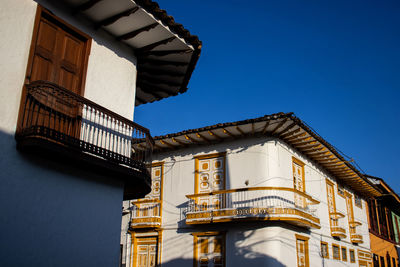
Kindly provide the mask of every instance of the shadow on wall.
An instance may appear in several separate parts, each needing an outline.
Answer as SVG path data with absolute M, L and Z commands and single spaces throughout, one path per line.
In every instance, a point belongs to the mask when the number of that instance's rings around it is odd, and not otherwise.
M 255 225 L 250 224 L 247 230 L 245 224 L 240 224 L 240 226 L 235 229 L 235 238 L 233 239 L 226 238 L 226 262 L 225 266 L 230 267 L 240 267 L 249 265 L 254 266 L 284 267 L 285 265 L 270 255 L 268 255 L 256 251 L 258 246 L 258 251 L 260 251 L 259 246 L 267 240 L 261 240 L 245 245 L 244 244 L 251 236 L 256 234 Z M 186 255 L 188 258 L 178 258 L 170 260 L 171 261 L 162 262 L 162 267 L 181 267 L 194 266 L 193 255 Z M 205 228 L 186 229 L 187 231 L 182 230 L 181 233 L 189 233 L 195 230 L 196 232 L 213 231 L 223 231 L 227 229 L 225 225 L 215 226 L 216 225 L 207 229 Z M 176 240 L 171 240 L 170 245 L 176 244 Z M 246 234 L 240 231 L 239 228 L 246 232 Z M 228 244 L 229 240 L 231 240 L 232 244 Z M 193 244 L 187 244 L 187 246 L 193 246 Z M 228 229 L 227 235 L 231 234 Z M 291 257 L 296 255 L 287 255 Z
M 225 266 L 229 267 L 233 267 L 238 266 L 236 267 L 247 266 L 258 266 L 281 267 L 285 267 L 285 265 L 284 265 L 275 259 L 269 256 L 260 254 L 260 255 L 255 257 L 249 258 L 244 257 L 244 255 L 240 255 L 244 258 L 241 259 L 243 260 L 237 261 L 238 255 L 235 255 L 235 259 L 234 262 L 228 260 L 228 261 Z M 187 259 L 183 259 L 179 258 L 181 259 L 175 259 L 167 262 L 163 262 L 162 265 L 164 267 L 187 267 L 194 266 L 193 259 L 194 258 Z

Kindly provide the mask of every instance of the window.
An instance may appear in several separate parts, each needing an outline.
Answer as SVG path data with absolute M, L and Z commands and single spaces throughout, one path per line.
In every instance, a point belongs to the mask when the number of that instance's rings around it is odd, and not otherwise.
M 362 208 L 362 201 L 361 197 L 356 194 L 354 194 L 355 202 L 355 206 L 356 206 L 360 208 Z
M 341 250 L 342 257 L 342 261 L 347 261 L 347 251 L 346 247 L 342 247 Z
M 305 192 L 305 179 L 304 166 L 305 164 L 301 161 L 293 157 L 292 160 L 293 177 L 294 189 L 298 190 L 302 192 Z M 304 197 L 297 194 L 295 194 L 295 205 L 297 206 L 304 207 L 306 206 L 306 202 Z
M 209 193 L 214 191 L 223 190 L 225 189 L 225 153 L 216 153 L 214 154 L 203 155 L 195 157 L 195 193 Z M 196 198 L 196 204 L 202 206 L 205 211 L 209 208 L 221 208 L 219 201 L 219 197 L 215 195 L 206 196 Z
M 329 256 L 328 243 L 324 242 L 321 242 L 321 256 L 324 258 L 329 258 Z
M 334 244 L 332 244 L 332 251 L 333 259 L 340 260 L 340 253 L 339 246 Z
M 338 195 L 339 195 L 343 197 L 345 197 L 345 190 L 343 186 L 339 184 L 337 186 L 337 191 Z
M 307 237 L 296 234 L 296 241 L 297 261 L 297 267 L 309 267 L 309 263 L 308 246 L 308 242 L 309 238 Z
M 394 257 L 392 257 L 392 266 L 395 267 L 396 267 L 396 261 Z
M 221 267 L 225 266 L 225 236 L 223 233 L 213 232 L 209 232 L 205 233 L 198 233 L 194 234 L 194 249 L 195 267 L 204 267 L 208 266 Z
M 349 249 L 350 262 L 353 263 L 355 262 L 355 251 L 353 249 Z

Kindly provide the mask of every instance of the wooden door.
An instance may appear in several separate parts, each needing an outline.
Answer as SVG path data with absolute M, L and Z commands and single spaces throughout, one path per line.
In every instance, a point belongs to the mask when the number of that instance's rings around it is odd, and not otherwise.
M 198 173 L 199 173 L 198 177 L 199 181 L 197 183 L 196 193 L 207 193 L 211 192 L 225 189 L 224 172 L 224 157 L 212 157 L 214 158 L 200 159 L 198 163 L 199 168 Z M 221 194 L 219 195 L 201 197 L 198 204 L 202 206 L 204 210 L 211 209 L 220 209 L 223 202 L 223 195 Z
M 137 238 L 137 256 L 136 267 L 152 267 L 156 266 L 157 262 L 157 238 L 155 237 L 144 237 L 142 238 Z
M 33 38 L 33 46 L 31 64 L 28 68 L 27 75 L 28 82 L 32 82 L 38 80 L 42 80 L 51 82 L 61 86 L 77 94 L 82 95 L 85 70 L 88 54 L 87 52 L 89 43 L 88 37 L 62 22 L 53 16 L 42 10 Z

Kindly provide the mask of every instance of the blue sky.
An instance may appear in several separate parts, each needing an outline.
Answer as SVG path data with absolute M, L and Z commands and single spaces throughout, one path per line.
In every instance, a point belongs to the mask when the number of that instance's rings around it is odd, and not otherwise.
M 287 0 L 261 1 L 158 0 L 159 5 L 200 39 L 203 43 L 202 54 L 190 81 L 187 93 L 150 104 L 140 106 L 135 109 L 135 121 L 151 130 L 153 136 L 220 123 L 253 118 L 277 112 L 292 112 L 318 132 L 322 137 L 351 158 L 368 174 L 384 178 L 395 191 L 400 193 L 400 159 L 399 155 L 400 145 L 400 112 L 398 106 L 400 99 L 400 1 L 291 1 Z

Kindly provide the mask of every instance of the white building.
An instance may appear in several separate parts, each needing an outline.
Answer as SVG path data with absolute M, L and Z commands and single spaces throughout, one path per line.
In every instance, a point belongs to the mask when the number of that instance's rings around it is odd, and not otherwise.
M 328 143 L 291 113 L 279 113 L 273 115 L 231 123 L 225 123 L 156 137 L 152 174 L 152 192 L 144 198 L 125 203 L 132 212 L 127 239 L 127 266 L 198 266 L 333 266 L 372 266 L 365 199 L 380 194 L 365 178 Z
M 148 103 L 185 92 L 191 75 L 200 54 L 201 44 L 197 37 L 193 36 L 155 3 L 149 0 L 61 0 L 55 1 L 35 0 L 2 0 L 0 6 L 0 54 L 2 63 L 0 67 L 0 142 L 2 150 L 0 158 L 0 266 L 117 266 L 120 252 L 121 203 L 123 199 L 142 197 L 150 191 L 150 176 L 145 165 L 150 159 L 153 142 L 148 130 L 132 122 L 135 105 Z M 132 150 L 132 146 L 137 143 L 141 145 Z

